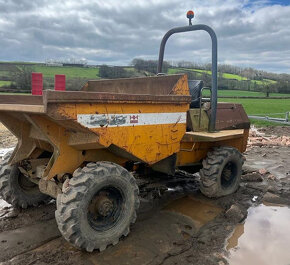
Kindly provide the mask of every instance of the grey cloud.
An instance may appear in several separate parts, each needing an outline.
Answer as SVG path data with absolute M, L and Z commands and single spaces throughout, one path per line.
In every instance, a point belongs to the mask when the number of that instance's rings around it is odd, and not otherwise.
M 92 63 L 127 64 L 135 57 L 141 56 L 152 59 L 157 58 L 161 37 L 169 28 L 188 24 L 185 15 L 187 9 L 195 8 L 196 17 L 193 23 L 202 23 L 210 25 L 216 30 L 219 40 L 219 62 L 239 65 L 256 67 L 277 72 L 289 72 L 290 68 L 286 55 L 290 54 L 290 31 L 288 27 L 290 23 L 290 6 L 265 6 L 265 1 L 249 4 L 249 1 L 242 0 L 190 1 L 182 2 L 178 0 L 125 0 L 121 1 L 107 0 L 94 1 L 90 0 L 69 0 L 62 2 L 54 0 L 30 1 L 26 0 L 0 1 L 0 60 L 9 60 L 43 61 L 47 58 L 66 58 L 70 57 L 85 58 Z M 180 35 L 170 39 L 166 52 L 166 59 L 173 60 L 194 60 L 200 62 L 210 62 L 210 44 L 208 36 L 202 33 Z

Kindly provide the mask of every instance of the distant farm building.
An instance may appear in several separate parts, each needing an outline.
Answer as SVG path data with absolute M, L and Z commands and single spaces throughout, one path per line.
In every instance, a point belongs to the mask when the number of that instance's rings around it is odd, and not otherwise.
M 62 66 L 79 67 L 86 67 L 87 65 L 87 61 L 84 59 L 76 60 L 78 59 L 71 58 L 70 59 L 66 59 L 64 60 L 60 59 L 60 60 L 51 59 L 47 59 L 45 63 L 48 66 Z

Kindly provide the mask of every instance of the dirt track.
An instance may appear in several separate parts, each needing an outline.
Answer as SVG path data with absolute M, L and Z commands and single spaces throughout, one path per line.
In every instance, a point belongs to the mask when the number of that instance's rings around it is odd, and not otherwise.
M 1 122 L 0 125 L 0 148 L 7 148 L 15 146 L 17 143 L 17 138 L 8 131 L 2 124 Z
M 178 190 L 167 192 L 164 196 L 149 203 L 143 203 L 135 225 L 131 227 L 131 233 L 116 246 L 110 247 L 100 254 L 97 250 L 90 254 L 77 250 L 68 243 L 59 235 L 54 218 L 55 204 L 52 200 L 50 204 L 24 210 L 16 211 L 9 207 L 2 206 L 0 213 L 0 261 L 4 264 L 116 264 L 194 264 L 207 265 L 216 264 L 220 265 L 227 264 L 229 252 L 226 250 L 227 240 L 237 225 L 245 220 L 249 207 L 256 206 L 263 202 L 267 202 L 290 205 L 290 169 L 289 165 L 290 147 L 254 146 L 246 152 L 247 161 L 244 170 L 243 180 L 239 189 L 235 194 L 216 200 L 207 199 L 197 191 L 189 192 Z M 5 130 L 0 131 L 1 147 L 8 147 L 15 144 L 15 139 Z M 268 133 L 274 134 L 277 129 L 277 135 L 281 136 L 284 130 L 272 128 Z M 11 142 L 2 142 L 2 139 L 11 139 Z M 285 135 L 290 135 L 288 128 Z

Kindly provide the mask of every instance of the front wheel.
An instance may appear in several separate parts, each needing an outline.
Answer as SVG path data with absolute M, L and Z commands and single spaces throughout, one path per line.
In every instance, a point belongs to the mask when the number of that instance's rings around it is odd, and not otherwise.
M 59 229 L 65 239 L 77 247 L 91 252 L 95 249 L 104 250 L 110 244 L 116 245 L 122 236 L 127 236 L 130 230 L 130 224 L 135 222 L 136 218 L 136 211 L 139 206 L 139 200 L 138 196 L 139 190 L 133 175 L 119 165 L 109 162 L 99 162 L 95 163 L 89 163 L 86 167 L 76 170 L 64 189 L 62 194 L 58 195 L 57 200 L 57 209 L 55 215 Z
M 203 167 L 200 171 L 200 189 L 203 194 L 208 197 L 216 197 L 214 198 L 225 196 L 234 193 L 238 189 L 242 172 L 243 158 L 240 152 L 236 149 L 232 147 L 215 147 L 214 150 L 208 153 L 206 159 L 204 159 L 202 163 Z

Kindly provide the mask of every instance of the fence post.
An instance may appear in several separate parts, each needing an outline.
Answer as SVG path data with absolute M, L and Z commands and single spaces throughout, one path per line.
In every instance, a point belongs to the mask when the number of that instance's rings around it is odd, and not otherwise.
M 32 95 L 42 95 L 43 87 L 43 77 L 42 73 L 32 73 L 31 79 Z
M 285 121 L 288 122 L 289 120 L 289 112 L 286 112 Z
M 55 90 L 58 91 L 65 91 L 66 89 L 66 76 L 64 75 L 55 75 Z

